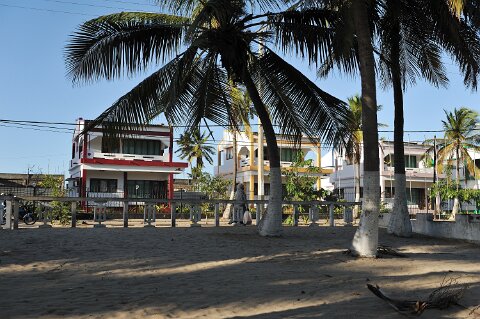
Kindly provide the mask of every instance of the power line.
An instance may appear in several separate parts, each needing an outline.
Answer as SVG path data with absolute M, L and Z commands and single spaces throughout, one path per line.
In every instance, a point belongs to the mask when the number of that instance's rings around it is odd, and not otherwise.
M 117 3 L 128 4 L 139 5 L 146 6 L 157 7 L 158 9 L 158 5 L 146 3 L 133 2 L 129 1 L 113 0 L 100 0 L 103 1 Z
M 94 7 L 97 8 L 116 9 L 121 10 L 133 11 L 133 9 L 129 8 L 119 7 L 107 6 L 99 5 L 84 3 L 74 2 L 70 1 L 54 0 L 41 0 L 41 1 L 57 3 L 64 4 L 68 4 L 80 6 Z M 140 12 L 147 12 L 145 11 L 137 11 Z
M 69 11 L 57 10 L 42 8 L 31 7 L 25 6 L 11 5 L 0 3 L 0 6 L 14 8 L 24 9 L 31 10 L 48 12 L 57 13 L 86 16 L 93 17 L 97 17 L 98 15 L 87 14 L 85 13 L 75 12 Z
M 43 131 L 48 132 L 61 133 L 72 134 L 70 131 L 70 133 L 68 132 L 56 130 L 42 129 L 19 126 L 15 126 L 11 125 L 0 124 L 1 127 L 15 128 L 28 130 Z
M 65 122 L 54 122 L 40 121 L 22 120 L 18 120 L 0 119 L 0 122 L 20 123 L 31 124 L 29 123 L 37 124 L 60 125 L 64 125 L 77 126 L 79 123 Z M 404 133 L 441 133 L 446 132 L 445 130 L 404 130 Z M 216 124 L 211 124 L 207 125 L 200 125 L 200 127 L 225 127 L 227 126 Z M 172 128 L 189 128 L 192 126 L 186 125 L 171 125 Z M 393 133 L 395 130 L 378 130 L 379 133 Z M 254 127 L 262 124 L 258 124 L 250 124 L 250 127 Z M 274 127 L 279 127 L 282 125 L 273 124 Z M 473 129 L 475 130 L 480 130 L 480 129 Z M 168 124 L 164 126 L 169 126 Z

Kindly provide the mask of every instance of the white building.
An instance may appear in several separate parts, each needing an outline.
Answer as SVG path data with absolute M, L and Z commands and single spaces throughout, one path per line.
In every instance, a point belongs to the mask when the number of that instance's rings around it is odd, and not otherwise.
M 228 131 L 224 131 L 222 140 L 219 143 L 217 148 L 218 154 L 218 165 L 214 167 L 214 173 L 228 179 L 233 179 L 234 161 L 237 160 L 237 183 L 243 183 L 245 186 L 245 190 L 249 199 L 257 199 L 262 196 L 261 185 L 263 184 L 263 198 L 267 200 L 269 193 L 269 165 L 268 154 L 265 140 L 263 143 L 263 150 L 260 148 L 260 153 L 263 153 L 263 160 L 259 160 L 259 139 L 258 133 L 254 132 L 249 137 L 245 132 L 237 133 L 237 153 L 234 155 L 233 138 L 233 133 Z M 280 149 L 281 162 L 281 166 L 286 168 L 290 166 L 294 160 L 295 152 L 298 148 L 302 150 L 305 155 L 306 159 L 312 159 L 315 167 L 321 168 L 321 147 L 312 143 L 308 138 L 304 137 L 301 144 L 296 149 L 292 143 L 292 141 L 281 135 L 277 135 L 277 142 Z M 323 186 L 323 180 L 328 179 L 328 176 L 332 171 L 328 169 L 321 169 L 318 173 L 310 174 L 317 177 L 317 189 Z M 259 178 L 259 164 L 261 165 L 260 172 L 263 170 L 263 178 Z M 306 172 L 306 169 L 299 169 L 299 173 Z M 260 197 L 259 194 L 259 182 L 260 184 Z
M 112 197 L 125 198 L 129 197 L 146 198 L 173 198 L 173 175 L 182 172 L 188 165 L 187 163 L 173 162 L 173 133 L 169 127 L 158 125 L 149 125 L 144 130 L 131 132 L 125 131 L 128 137 L 119 139 L 114 143 L 107 143 L 100 127 L 96 127 L 81 135 L 88 121 L 80 118 L 77 122 L 72 141 L 72 158 L 70 162 L 68 183 L 69 195 L 73 197 Z
M 434 169 L 429 161 L 422 158 L 429 147 L 420 143 L 410 142 L 412 143 L 405 143 L 405 162 L 406 172 L 407 202 L 410 207 L 414 207 L 422 210 L 426 208 L 429 193 L 433 183 Z M 330 161 L 333 165 L 334 171 L 331 175 L 330 181 L 334 186 L 335 190 L 339 192 L 340 196 L 349 201 L 355 200 L 355 169 L 353 164 L 342 154 L 330 151 L 325 157 L 331 159 Z M 379 141 L 380 170 L 380 185 L 381 201 L 388 204 L 392 204 L 395 193 L 394 180 L 394 163 L 393 159 L 394 149 L 393 141 Z M 364 158 L 362 153 L 360 165 L 360 195 L 362 198 L 363 190 L 363 164 Z M 438 178 L 444 178 L 445 174 L 440 174 Z

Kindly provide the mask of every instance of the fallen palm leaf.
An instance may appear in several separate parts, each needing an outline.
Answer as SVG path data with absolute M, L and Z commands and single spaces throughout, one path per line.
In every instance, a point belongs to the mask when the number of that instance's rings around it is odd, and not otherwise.
M 391 298 L 381 291 L 380 287 L 376 285 L 367 284 L 367 288 L 374 294 L 386 302 L 397 311 L 403 314 L 410 314 L 418 315 L 422 314 L 425 309 L 430 308 L 445 309 L 453 305 L 459 305 L 459 302 L 468 288 L 468 284 L 459 284 L 457 278 L 452 278 L 448 279 L 445 277 L 439 287 L 430 293 L 426 301 L 420 300 L 411 300 L 395 299 Z

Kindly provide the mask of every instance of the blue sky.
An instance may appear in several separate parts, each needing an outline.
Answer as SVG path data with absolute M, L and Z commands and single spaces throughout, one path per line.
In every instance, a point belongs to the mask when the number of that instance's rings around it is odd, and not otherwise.
M 157 11 L 150 0 L 117 1 L 113 0 L 0 0 L 0 37 L 2 41 L 0 53 L 0 119 L 59 122 L 73 123 L 78 116 L 89 119 L 95 117 L 144 78 L 146 74 L 141 74 L 134 78 L 117 80 L 112 82 L 100 81 L 88 85 L 74 86 L 67 77 L 63 53 L 69 36 L 82 22 L 100 15 L 128 10 Z M 56 132 L 34 130 L 30 127 L 17 128 L 0 122 L 0 172 L 26 173 L 29 167 L 45 173 L 68 173 L 72 135 L 68 131 Z M 446 89 L 437 89 L 421 82 L 406 91 L 405 98 L 405 130 L 440 130 L 444 114 L 443 109 L 452 110 L 456 107 L 465 106 L 480 111 L 478 93 L 465 89 L 457 67 L 450 60 L 446 60 L 451 85 Z M 304 62 L 294 57 L 287 57 L 288 61 L 300 69 L 324 90 L 344 100 L 361 90 L 359 80 L 335 74 L 326 79 L 316 80 L 314 71 Z M 393 129 L 393 99 L 391 91 L 378 89 L 378 103 L 384 106 L 379 115 L 379 122 L 389 124 L 388 130 Z M 415 141 L 433 137 L 433 133 L 406 133 L 405 140 Z M 381 137 L 393 138 L 391 133 L 380 133 Z M 221 130 L 217 129 L 214 136 L 219 140 L 221 136 Z M 182 132 L 176 131 L 177 136 Z

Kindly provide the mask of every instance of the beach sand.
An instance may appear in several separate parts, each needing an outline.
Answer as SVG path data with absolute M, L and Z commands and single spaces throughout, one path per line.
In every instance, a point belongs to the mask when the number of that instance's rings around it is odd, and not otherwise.
M 405 254 L 409 258 L 356 259 L 345 254 L 356 227 L 285 227 L 282 238 L 264 238 L 257 235 L 255 226 L 241 227 L 207 227 L 107 228 L 95 229 L 85 226 L 76 228 L 26 229 L 15 231 L 0 230 L 0 318 L 259 318 L 405 318 L 366 289 L 366 283 L 377 284 L 393 296 L 408 299 L 425 299 L 431 291 L 439 286 L 445 276 L 458 278 L 459 282 L 472 284 L 462 300 L 463 305 L 471 308 L 480 303 L 480 246 L 463 242 L 417 236 L 407 239 L 393 237 L 380 230 L 380 243 L 392 247 Z M 477 315 L 457 305 L 445 310 L 426 309 L 420 318 L 480 318 L 480 309 Z

